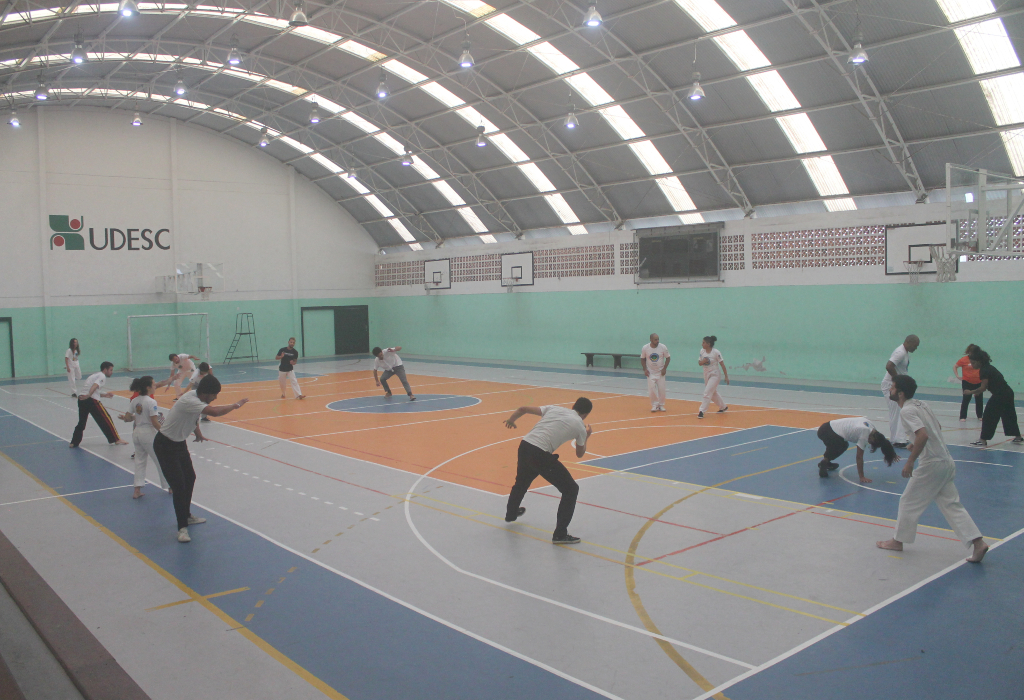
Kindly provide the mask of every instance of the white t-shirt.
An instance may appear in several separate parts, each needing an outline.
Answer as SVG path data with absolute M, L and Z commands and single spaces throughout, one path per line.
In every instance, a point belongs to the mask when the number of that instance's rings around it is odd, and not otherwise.
M 374 364 L 374 369 L 383 370 L 389 370 L 404 364 L 393 348 L 387 348 L 382 351 L 381 357 L 375 357 Z
M 710 364 L 703 366 L 704 377 L 706 381 L 713 376 L 721 376 L 721 369 L 719 363 L 724 361 L 719 349 L 713 348 L 709 353 L 702 348 L 699 354 L 699 358 L 702 362 L 705 359 L 710 359 Z
M 910 354 L 902 343 L 893 352 L 889 359 L 894 365 L 898 375 L 904 375 L 908 373 L 910 361 Z M 888 390 L 892 384 L 892 377 L 886 371 L 881 384 L 882 391 Z
M 914 433 L 923 427 L 926 431 L 928 439 L 917 461 L 920 465 L 939 463 L 955 464 L 944 441 L 940 423 L 927 405 L 918 399 L 908 399 L 900 410 L 902 423 L 912 444 L 914 440 Z
M 837 419 L 830 421 L 830 425 L 835 433 L 840 437 L 849 442 L 854 444 L 865 452 L 868 448 L 868 438 L 874 427 L 865 417 L 853 417 L 849 418 Z
M 192 374 L 190 379 L 190 383 L 196 384 L 201 380 L 200 374 L 200 370 L 198 366 L 196 366 Z M 210 373 L 212 373 L 212 365 L 210 368 Z
M 69 348 L 65 353 L 65 357 L 68 361 L 71 366 L 78 366 L 79 362 L 78 357 L 79 353 Z
M 556 449 L 570 439 L 575 439 L 578 446 L 585 446 L 587 437 L 585 425 L 582 418 L 574 410 L 558 406 L 541 406 L 542 418 L 522 440 L 553 454 Z
M 195 370 L 195 366 L 191 358 L 189 353 L 182 353 L 178 355 L 179 363 L 177 366 L 177 371 L 183 374 L 187 372 Z
M 670 356 L 669 350 L 664 344 L 659 342 L 657 348 L 652 348 L 650 343 L 643 346 L 641 354 L 642 362 L 652 376 L 656 377 L 660 376 Z
M 129 411 L 132 415 L 134 419 L 134 427 L 137 428 L 147 426 L 153 427 L 150 418 L 159 415 L 159 406 L 156 400 L 147 395 L 140 395 L 131 401 Z
M 167 416 L 160 431 L 164 436 L 173 441 L 178 442 L 184 442 L 194 430 L 201 416 L 203 410 L 208 404 L 199 400 L 195 391 L 189 391 L 178 399 Z
M 86 391 L 95 384 L 97 388 L 87 397 L 97 400 L 101 399 L 100 395 L 107 378 L 103 372 L 98 372 L 90 375 L 86 381 Z

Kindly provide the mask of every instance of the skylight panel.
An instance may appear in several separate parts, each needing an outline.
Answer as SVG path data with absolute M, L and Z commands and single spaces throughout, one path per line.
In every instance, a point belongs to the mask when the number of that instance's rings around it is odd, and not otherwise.
M 307 89 L 293 85 L 274 79 L 268 79 L 262 84 L 296 95 L 303 95 L 307 93 Z
M 849 191 L 831 155 L 802 159 L 803 165 L 819 193 L 824 196 L 849 194 Z
M 354 177 L 349 177 L 346 175 L 339 175 L 340 179 L 355 190 L 357 192 L 361 194 L 367 194 L 371 191 L 363 185 Z
M 491 133 L 497 131 L 497 127 L 482 115 L 479 111 L 472 107 L 467 106 L 457 110 L 456 113 L 475 128 L 479 126 L 484 126 L 484 133 Z
M 747 71 L 772 65 L 743 29 L 716 37 L 713 40 L 740 71 Z
M 357 56 L 373 62 L 379 61 L 388 57 L 386 55 L 355 41 L 350 40 L 338 45 L 338 48 Z
M 434 187 L 445 197 L 450 204 L 457 206 L 465 205 L 466 203 L 448 183 L 444 181 L 433 182 Z
M 517 21 L 505 14 L 502 14 L 485 21 L 487 25 L 519 46 L 539 40 L 540 36 L 527 28 Z
M 543 173 L 535 163 L 525 163 L 518 166 L 520 170 L 534 186 L 540 192 L 548 192 L 556 189 L 547 177 Z
M 426 179 L 431 180 L 437 179 L 440 177 L 438 173 L 431 168 L 430 166 L 417 156 L 412 157 L 413 164 L 412 167 Z
M 1019 177 L 1024 175 L 1024 130 L 1020 129 L 1003 131 L 1000 135 L 1006 149 L 1014 174 Z
M 676 4 L 707 32 L 714 31 L 737 25 L 735 21 L 713 0 L 675 0 Z
M 469 225 L 476 234 L 487 233 L 488 229 L 479 218 L 475 212 L 469 207 L 464 207 L 457 209 L 457 211 Z
M 282 136 L 277 140 L 305 154 L 309 154 L 313 152 L 313 149 L 289 136 Z
M 422 251 L 423 249 L 422 245 L 418 243 L 409 243 L 409 248 L 414 251 Z
M 559 194 L 544 195 L 544 197 L 553 210 L 563 223 L 579 223 L 579 219 L 570 208 L 564 198 Z
M 354 112 L 350 111 L 341 114 L 342 118 L 348 121 L 362 130 L 367 133 L 373 133 L 379 130 L 376 126 L 371 123 Z
M 398 218 L 389 218 L 388 222 L 399 234 L 405 242 L 414 242 L 415 238 Z
M 488 244 L 497 243 L 497 239 L 491 234 L 486 234 L 478 236 L 483 243 Z
M 258 82 L 264 79 L 265 76 L 238 69 L 226 68 L 222 71 L 224 75 L 235 77 L 253 82 Z M 90 59 L 94 55 L 90 52 Z
M 603 108 L 598 111 L 624 140 L 642 138 L 646 135 L 625 111 L 621 106 L 616 105 L 611 107 Z
M 391 217 L 395 215 L 377 196 L 373 194 L 364 196 L 364 200 L 371 204 L 380 214 L 386 217 Z
M 476 17 L 480 17 L 485 16 L 495 11 L 495 8 L 485 3 L 478 0 L 441 0 L 451 6 L 463 11 Z
M 521 149 L 505 134 L 494 134 L 488 138 L 493 145 L 499 149 L 510 161 L 520 163 L 529 160 L 527 154 Z
M 661 174 L 673 172 L 667 162 L 650 140 L 631 143 L 628 145 L 650 174 Z
M 745 76 L 748 82 L 771 112 L 785 111 L 799 109 L 801 105 L 778 72 L 773 70 L 753 75 Z
M 994 19 L 955 29 L 954 31 L 975 73 L 982 74 L 1019 66 L 1020 62 L 1007 34 L 1006 29 L 1001 19 Z
M 389 134 L 385 132 L 381 132 L 374 135 L 374 138 L 398 155 L 403 155 L 406 151 L 405 146 Z
M 317 104 L 317 106 L 333 114 L 338 114 L 345 111 L 345 108 L 335 102 L 315 93 L 309 93 L 302 98 L 309 102 Z
M 855 202 L 852 198 L 840 198 L 836 199 L 824 200 L 824 204 L 829 212 L 852 211 L 857 209 Z
M 588 234 L 587 229 L 582 225 L 571 225 L 567 227 L 570 234 L 575 236 L 576 235 L 584 235 Z
M 612 97 L 602 88 L 587 73 L 581 73 L 565 79 L 565 82 L 578 92 L 587 102 L 593 106 L 598 106 L 609 103 L 613 101 Z
M 966 20 L 975 17 L 994 13 L 995 9 L 991 0 L 936 0 L 938 4 L 945 14 L 949 22 L 956 22 Z
M 292 33 L 305 37 L 318 42 L 330 45 L 342 40 L 343 36 L 316 27 L 307 25 L 308 26 L 293 27 Z
M 423 82 L 427 80 L 427 76 L 415 70 L 396 59 L 392 59 L 381 64 L 385 69 L 409 83 L 416 84 Z
M 981 87 L 990 107 L 996 124 L 1000 126 L 1024 122 L 1024 73 L 1017 73 L 1012 75 L 978 81 Z
M 533 55 L 557 74 L 561 75 L 580 70 L 579 66 L 548 42 L 543 42 L 527 48 L 527 51 Z
M 799 114 L 776 118 L 776 121 L 793 146 L 797 153 L 807 153 L 827 150 L 816 129 L 805 112 Z
M 435 82 L 431 82 L 424 85 L 420 86 L 422 90 L 449 108 L 453 108 L 457 106 L 465 104 L 465 101 L 447 89 Z
M 674 211 L 679 212 L 691 211 L 697 208 L 685 189 L 682 185 L 678 177 L 672 176 L 659 178 L 656 181 L 663 194 L 666 196 Z
M 342 173 L 343 169 L 324 155 L 317 153 L 310 155 L 310 158 L 334 174 Z

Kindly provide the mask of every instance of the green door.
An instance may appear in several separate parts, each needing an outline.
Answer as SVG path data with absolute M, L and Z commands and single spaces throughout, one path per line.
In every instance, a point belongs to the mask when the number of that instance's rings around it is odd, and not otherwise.
M 311 357 L 330 356 L 336 354 L 335 327 L 335 314 L 333 308 L 303 308 L 302 313 L 302 357 Z
M 10 318 L 0 318 L 0 379 L 14 377 L 14 369 L 13 346 L 12 340 L 13 336 L 12 326 L 12 322 Z

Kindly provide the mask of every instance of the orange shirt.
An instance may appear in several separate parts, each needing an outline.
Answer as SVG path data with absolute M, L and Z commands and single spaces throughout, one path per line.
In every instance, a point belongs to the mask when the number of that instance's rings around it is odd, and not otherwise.
M 968 356 L 965 356 L 958 360 L 955 366 L 962 368 L 962 372 L 963 380 L 973 384 L 977 384 L 980 383 L 980 379 L 979 370 L 972 367 Z

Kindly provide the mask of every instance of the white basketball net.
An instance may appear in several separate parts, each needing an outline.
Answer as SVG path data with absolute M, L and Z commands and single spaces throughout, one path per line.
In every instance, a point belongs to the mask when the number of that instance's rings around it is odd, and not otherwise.
M 929 246 L 931 255 L 936 267 L 937 274 L 936 279 L 937 282 L 949 282 L 956 281 L 957 261 L 961 251 L 951 250 L 946 246 Z
M 920 272 L 924 262 L 922 261 L 905 261 L 904 265 L 908 272 L 909 278 L 909 283 L 913 285 L 919 284 L 920 280 Z

